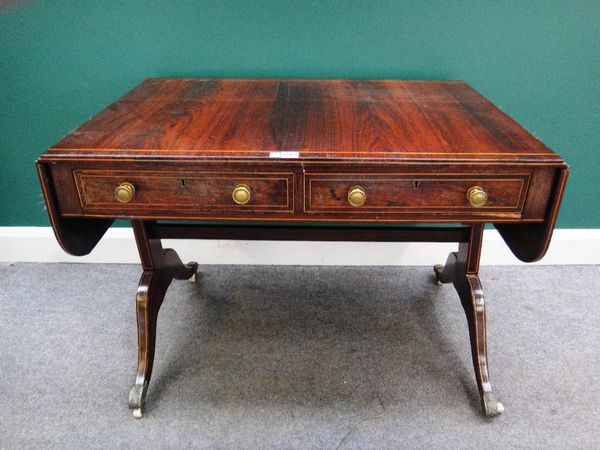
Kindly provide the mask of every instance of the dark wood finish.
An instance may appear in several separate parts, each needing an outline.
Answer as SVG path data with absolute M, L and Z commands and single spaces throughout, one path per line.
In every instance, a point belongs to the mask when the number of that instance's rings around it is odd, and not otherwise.
M 459 250 L 450 254 L 445 265 L 433 267 L 438 283 L 453 283 L 459 296 L 466 315 L 469 331 L 473 364 L 483 409 L 486 416 L 492 417 L 502 413 L 504 409 L 503 405 L 496 400 L 492 390 L 489 374 L 486 338 L 486 323 L 484 294 L 478 275 L 480 254 L 483 235 L 483 225 L 479 224 L 470 227 L 469 241 L 459 243 Z
M 545 254 L 549 245 L 568 176 L 568 171 L 564 170 L 557 173 L 554 185 L 554 200 L 547 205 L 546 220 L 540 223 L 524 225 L 519 223 L 511 224 L 505 224 L 495 223 L 495 226 L 513 253 L 521 260 L 525 262 L 533 262 L 542 258 Z
M 148 236 L 155 239 L 227 239 L 288 241 L 292 240 L 303 241 L 340 241 L 353 242 L 357 241 L 380 242 L 464 242 L 468 240 L 468 227 L 376 227 L 354 226 L 350 227 L 332 226 L 306 226 L 300 225 L 292 226 L 270 225 L 227 225 L 196 224 L 192 225 L 182 224 L 160 224 L 148 222 Z
M 269 152 L 298 151 L 302 158 L 371 158 L 389 160 L 484 160 L 563 162 L 557 155 L 462 81 L 336 80 L 233 80 L 155 79 L 145 81 L 53 147 L 51 153 L 58 155 L 98 154 L 137 157 L 192 157 L 245 158 L 268 157 Z
M 422 241 L 459 242 L 458 252 L 451 254 L 445 267 L 435 267 L 438 282 L 453 282 L 465 310 L 470 333 L 475 372 L 485 414 L 496 415 L 502 407 L 493 397 L 488 374 L 485 332 L 485 304 L 477 272 L 484 223 L 493 223 L 515 255 L 526 262 L 541 258 L 548 248 L 569 169 L 560 157 L 462 81 L 339 80 L 272 80 L 148 79 L 41 155 L 37 166 L 52 226 L 63 249 L 79 256 L 90 252 L 115 218 L 131 219 L 144 269 L 137 295 L 139 362 L 135 386 L 130 395 L 130 405 L 140 414 L 152 369 L 157 313 L 172 278 L 189 278 L 196 266 L 184 266 L 172 250 L 162 250 L 160 238 L 368 241 Z M 477 185 L 487 193 L 487 204 L 475 208 L 467 198 L 467 191 Z M 136 189 L 133 198 L 123 204 L 114 197 L 114 189 L 124 182 Z M 252 191 L 248 204 L 235 203 L 231 191 L 241 183 Z M 363 206 L 350 206 L 347 192 L 358 185 L 366 195 Z M 464 224 L 450 227 L 400 227 L 413 223 Z M 181 224 L 181 219 L 199 222 Z
M 141 415 L 144 405 L 146 393 L 152 372 L 155 351 L 156 331 L 158 314 L 168 287 L 173 279 L 189 279 L 194 276 L 197 270 L 197 263 L 183 264 L 173 249 L 163 249 L 160 240 L 149 238 L 147 234 L 146 225 L 143 221 L 131 221 L 142 264 L 143 272 L 139 282 L 136 298 L 136 312 L 138 332 L 138 365 L 135 383 L 129 394 L 129 407 L 134 410 L 136 415 Z
M 114 221 L 113 219 L 104 219 L 84 220 L 80 218 L 68 218 L 61 216 L 58 206 L 58 201 L 54 187 L 57 185 L 51 180 L 51 175 L 47 165 L 43 164 L 37 164 L 36 166 L 43 193 L 46 206 L 51 224 L 58 242 L 65 252 L 75 256 L 82 256 L 90 253 Z
M 39 160 L 53 175 L 59 213 L 64 217 L 209 220 L 216 221 L 357 222 L 441 222 L 485 222 L 498 224 L 518 222 L 521 226 L 499 227 L 508 242 L 522 242 L 531 249 L 526 254 L 510 243 L 513 252 L 528 261 L 541 258 L 550 240 L 549 212 L 560 203 L 560 187 L 553 181 L 568 169 L 562 159 L 470 87 L 461 81 L 337 80 L 233 80 L 149 79 L 60 141 Z M 430 209 L 391 208 L 385 211 L 341 206 L 336 210 L 306 206 L 304 194 L 305 172 L 369 174 L 403 173 L 416 178 L 445 174 L 489 180 L 484 188 L 491 189 L 489 206 L 470 209 L 460 191 L 469 187 L 464 184 L 440 185 L 437 191 L 424 184 L 418 196 L 414 194 L 408 199 Z M 254 209 L 249 205 L 212 206 L 186 203 L 186 192 L 176 188 L 176 181 L 203 171 L 248 172 L 250 166 L 253 172 L 292 172 L 293 178 L 290 208 L 279 208 L 278 204 Z M 148 201 L 121 206 L 109 197 L 121 170 L 137 173 L 170 171 L 174 178 L 150 186 L 142 184 L 138 197 Z M 116 177 L 104 179 L 107 185 L 96 187 L 108 202 L 99 207 L 73 195 L 80 187 L 74 174 L 86 170 L 99 170 Z M 494 178 L 527 179 L 517 206 L 509 209 L 493 208 L 510 203 L 515 193 L 505 192 L 508 182 L 488 184 Z M 400 188 L 386 190 L 375 182 L 375 198 L 387 205 L 399 203 Z M 206 188 L 213 196 L 228 199 L 230 186 Z M 281 187 L 271 186 L 271 190 L 281 195 Z M 333 198 L 343 198 L 342 192 L 334 192 Z M 164 204 L 180 206 L 168 209 Z
M 45 156 L 38 161 L 52 173 L 53 187 L 62 201 L 58 206 L 59 214 L 66 217 L 209 220 L 217 221 L 354 222 L 435 222 L 440 223 L 473 221 L 494 223 L 545 222 L 548 202 L 553 202 L 552 180 L 564 169 L 519 164 L 513 165 L 471 165 L 460 163 L 442 165 L 398 163 L 388 165 L 363 161 L 352 163 L 340 158 L 340 164 L 300 160 L 282 160 L 278 162 L 259 160 L 242 162 L 206 160 L 135 160 L 120 159 L 108 160 L 83 157 L 77 160 Z M 345 190 L 353 183 L 364 184 L 369 201 L 362 208 L 354 208 L 348 205 Z M 481 185 L 489 194 L 488 205 L 475 209 L 467 201 L 466 192 L 472 185 Z M 120 203 L 113 196 L 114 189 L 124 180 L 136 185 L 136 197 L 129 203 Z M 230 196 L 236 183 L 248 184 L 254 192 L 248 205 L 236 205 Z M 311 199 L 312 184 L 321 193 L 316 206 Z M 530 185 L 547 194 L 544 198 L 532 194 Z
M 411 211 L 415 213 L 424 212 L 478 214 L 484 211 L 520 213 L 528 183 L 528 176 L 505 178 L 498 176 L 483 177 L 472 174 L 463 174 L 443 176 L 431 175 L 420 176 L 387 174 L 383 175 L 329 174 L 313 174 L 307 173 L 305 177 L 305 212 L 322 211 L 343 211 L 352 210 L 358 212 L 386 214 Z M 480 186 L 488 193 L 488 203 L 484 207 L 474 208 L 470 205 L 465 194 L 471 186 Z M 367 195 L 367 202 L 358 209 L 349 204 L 347 197 L 348 189 L 357 185 L 363 187 Z
M 166 172 L 157 170 L 149 171 L 110 171 L 88 170 L 74 172 L 83 211 L 92 213 L 118 209 L 126 214 L 144 211 L 161 211 L 188 210 L 202 212 L 240 212 L 251 213 L 257 210 L 280 210 L 293 212 L 293 174 L 277 172 L 258 173 L 238 172 Z M 132 183 L 136 189 L 136 194 L 131 202 L 119 203 L 114 196 L 114 189 L 121 183 L 126 181 Z M 239 206 L 233 201 L 232 192 L 238 184 L 245 184 L 251 187 L 252 193 L 249 203 Z

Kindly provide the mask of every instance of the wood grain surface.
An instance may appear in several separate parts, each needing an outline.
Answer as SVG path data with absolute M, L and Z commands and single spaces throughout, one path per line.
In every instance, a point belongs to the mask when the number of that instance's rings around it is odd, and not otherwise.
M 539 259 L 548 247 L 569 168 L 560 157 L 463 81 L 228 79 L 167 79 L 149 78 L 49 149 L 37 162 L 56 233 L 66 250 L 81 253 L 94 244 L 71 243 L 78 229 L 85 242 L 85 224 L 79 224 L 80 218 L 97 225 L 96 242 L 112 219 L 212 221 L 216 223 L 340 224 L 439 223 L 492 223 L 498 226 L 511 249 L 523 260 Z M 476 186 L 487 193 L 487 204 L 476 208 L 467 198 L 467 192 Z M 115 189 L 123 183 L 133 185 L 136 195 L 125 204 L 115 198 Z M 245 205 L 236 204 L 231 195 L 238 184 L 251 189 L 250 201 Z M 358 186 L 364 191 L 367 200 L 359 207 L 349 204 L 349 189 Z
M 50 151 L 54 154 L 97 154 L 127 157 L 193 157 L 243 158 L 272 157 L 271 152 L 298 152 L 299 158 L 414 160 L 435 160 L 560 161 L 559 157 L 517 123 L 462 81 L 345 80 L 203 79 L 153 79 L 145 81 L 60 141 Z

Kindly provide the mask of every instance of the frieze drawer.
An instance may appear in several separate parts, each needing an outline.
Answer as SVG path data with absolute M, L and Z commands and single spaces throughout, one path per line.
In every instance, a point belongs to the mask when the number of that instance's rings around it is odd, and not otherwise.
M 306 213 L 346 212 L 354 214 L 362 214 L 435 213 L 440 214 L 471 213 L 479 215 L 483 213 L 509 213 L 513 215 L 522 211 L 529 181 L 529 174 L 513 175 L 491 175 L 461 174 L 457 175 L 413 174 L 350 175 L 342 174 L 313 174 L 307 173 L 305 179 L 305 204 L 304 209 Z
M 216 212 L 293 211 L 293 173 L 221 172 L 176 172 L 75 170 L 74 175 L 82 209 L 87 212 L 110 210 L 135 213 L 143 211 L 167 211 L 190 210 L 204 212 Z

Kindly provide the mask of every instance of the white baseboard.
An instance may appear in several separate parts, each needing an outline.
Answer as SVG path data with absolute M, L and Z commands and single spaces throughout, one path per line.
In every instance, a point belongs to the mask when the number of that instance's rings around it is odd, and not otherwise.
M 394 265 L 421 265 L 430 266 L 436 263 L 443 263 L 448 253 L 456 249 L 456 244 L 438 243 L 387 243 L 307 242 L 208 240 L 164 240 L 164 246 L 175 248 L 184 261 L 197 261 L 202 265 L 215 264 L 282 265 L 347 265 L 351 266 Z M 61 262 L 94 263 L 140 263 L 131 228 L 111 228 L 92 253 L 83 257 L 74 257 L 65 253 L 59 246 L 50 227 L 0 227 L 0 262 Z M 600 264 L 600 229 L 557 229 L 554 234 L 553 241 L 545 258 L 536 264 L 554 265 L 565 264 Z M 481 263 L 485 265 L 505 265 L 522 264 L 511 253 L 496 230 L 485 230 Z

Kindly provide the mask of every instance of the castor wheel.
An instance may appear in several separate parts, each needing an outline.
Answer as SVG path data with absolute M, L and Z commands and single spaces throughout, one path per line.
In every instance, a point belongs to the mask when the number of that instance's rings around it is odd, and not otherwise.
M 504 407 L 502 403 L 497 401 L 492 393 L 488 392 L 483 394 L 482 399 L 482 403 L 485 416 L 490 418 L 498 416 L 504 412 Z
M 196 282 L 198 277 L 197 275 L 198 263 L 196 262 L 190 262 L 186 264 L 186 268 L 187 267 L 193 271 L 193 272 L 192 276 L 187 280 L 191 283 L 195 283 Z
M 438 264 L 436 264 L 433 268 L 434 273 L 436 281 L 436 282 L 440 286 L 444 284 L 440 281 L 439 277 L 440 273 L 444 268 L 444 265 Z
M 143 384 L 136 383 L 131 389 L 128 397 L 128 401 L 129 407 L 132 411 L 133 417 L 137 419 L 142 418 L 146 394 L 148 386 L 148 382 L 144 380 Z

